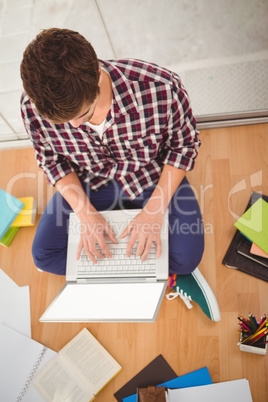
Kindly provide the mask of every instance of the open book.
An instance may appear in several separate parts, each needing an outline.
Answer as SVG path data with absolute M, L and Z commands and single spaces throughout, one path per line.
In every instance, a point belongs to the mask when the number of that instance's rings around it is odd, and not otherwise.
M 70 341 L 65 347 L 61 349 L 57 356 L 50 361 L 37 376 L 34 381 L 34 384 L 47 401 L 68 402 L 74 401 L 85 402 L 94 400 L 96 394 L 121 370 L 121 366 L 114 359 L 85 327 L 81 332 Z

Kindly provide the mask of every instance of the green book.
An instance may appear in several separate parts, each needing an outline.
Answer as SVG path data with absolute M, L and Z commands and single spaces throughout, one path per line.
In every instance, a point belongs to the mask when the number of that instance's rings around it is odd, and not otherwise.
M 259 247 L 265 252 L 268 253 L 268 203 L 261 198 L 259 198 L 235 223 L 235 227 L 245 236 Z
M 0 241 L 0 244 L 6 247 L 8 247 L 11 243 L 17 232 L 19 228 L 20 227 L 10 227 Z

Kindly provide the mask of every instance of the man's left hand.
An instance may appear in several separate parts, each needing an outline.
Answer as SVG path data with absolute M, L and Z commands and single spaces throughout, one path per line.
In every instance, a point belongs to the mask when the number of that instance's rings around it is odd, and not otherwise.
M 161 241 L 160 234 L 163 223 L 163 214 L 160 212 L 151 212 L 143 209 L 129 224 L 124 230 L 119 238 L 121 239 L 129 235 L 130 235 L 126 251 L 126 256 L 130 257 L 134 244 L 138 241 L 136 256 L 141 256 L 141 261 L 145 261 L 150 251 L 153 241 L 156 245 L 156 257 L 159 258 L 161 254 Z

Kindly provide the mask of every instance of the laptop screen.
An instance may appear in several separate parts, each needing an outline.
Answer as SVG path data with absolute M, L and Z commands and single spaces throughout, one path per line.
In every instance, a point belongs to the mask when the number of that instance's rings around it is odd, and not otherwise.
M 166 287 L 166 282 L 149 282 L 147 283 L 96 283 L 92 284 L 88 283 L 84 284 L 72 283 L 66 285 L 54 301 L 45 312 L 40 319 L 40 321 L 72 322 L 121 321 L 131 322 L 136 321 L 155 321 Z

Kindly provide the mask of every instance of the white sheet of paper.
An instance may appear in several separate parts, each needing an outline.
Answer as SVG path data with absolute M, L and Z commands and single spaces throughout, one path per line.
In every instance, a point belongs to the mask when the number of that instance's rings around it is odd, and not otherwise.
M 0 270 L 0 287 L 2 290 L 3 286 L 5 288 L 17 288 L 18 286 L 1 268 Z
M 0 297 L 0 321 L 8 326 L 29 337 L 31 337 L 31 326 L 30 307 L 30 303 L 29 286 L 24 286 L 12 289 L 8 287 L 6 288 L 1 288 Z
M 169 394 L 170 402 L 178 402 L 176 401 L 185 402 L 216 402 L 235 402 L 239 401 L 248 402 L 252 402 L 252 399 L 249 385 L 248 380 L 244 379 L 237 380 L 224 382 L 213 384 L 187 388 L 180 389 L 168 390 Z
M 3 324 L 0 324 L 0 354 L 1 358 L 0 371 L 0 388 L 1 400 L 7 402 L 12 401 L 16 401 L 25 384 L 26 384 L 30 374 L 44 347 L 39 343 L 10 328 Z M 32 383 L 30 382 L 23 399 L 28 402 L 42 402 L 46 401 Z M 45 366 L 51 358 L 58 354 L 50 349 L 46 348 L 46 350 L 36 372 L 37 373 Z

